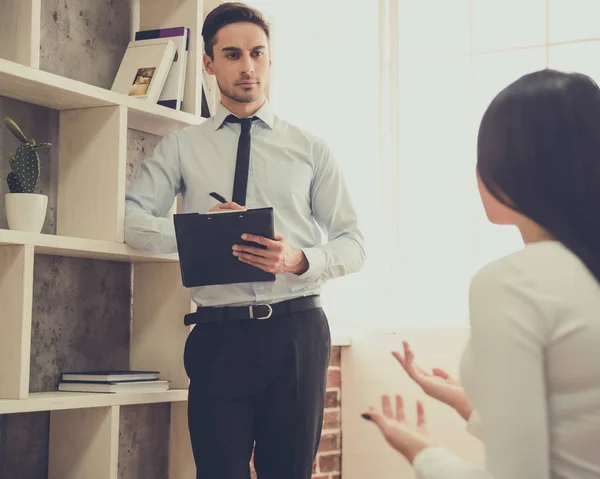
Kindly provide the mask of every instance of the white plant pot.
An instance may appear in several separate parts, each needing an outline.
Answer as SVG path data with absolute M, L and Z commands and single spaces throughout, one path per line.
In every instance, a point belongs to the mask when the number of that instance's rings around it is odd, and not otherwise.
M 46 217 L 48 199 L 47 195 L 27 193 L 7 193 L 5 197 L 7 221 L 10 229 L 35 233 L 40 233 Z

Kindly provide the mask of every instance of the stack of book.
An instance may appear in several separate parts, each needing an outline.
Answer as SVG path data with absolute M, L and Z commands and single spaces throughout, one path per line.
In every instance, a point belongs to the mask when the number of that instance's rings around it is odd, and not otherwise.
M 159 372 L 155 371 L 130 371 L 113 370 L 109 371 L 94 371 L 62 372 L 58 391 L 77 392 L 117 393 L 121 392 L 132 393 L 141 393 L 165 391 L 169 389 L 169 381 L 159 379 Z

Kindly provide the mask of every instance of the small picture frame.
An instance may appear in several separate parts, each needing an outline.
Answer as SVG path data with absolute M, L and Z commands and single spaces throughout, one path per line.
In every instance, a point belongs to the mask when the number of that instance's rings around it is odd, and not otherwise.
M 146 67 L 138 69 L 134 79 L 128 93 L 129 96 L 138 97 L 146 97 L 148 89 L 149 88 L 156 70 L 156 67 Z

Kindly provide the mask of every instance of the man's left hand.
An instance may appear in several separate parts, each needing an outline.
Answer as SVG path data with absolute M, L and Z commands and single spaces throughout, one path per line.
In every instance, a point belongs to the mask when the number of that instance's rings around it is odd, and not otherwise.
M 242 239 L 246 241 L 257 243 L 266 247 L 266 249 L 243 245 L 233 245 L 233 254 L 241 261 L 261 269 L 267 272 L 277 274 L 289 272 L 299 275 L 307 271 L 309 266 L 308 261 L 302 250 L 291 247 L 282 236 L 276 233 L 274 240 L 259 236 L 248 234 L 242 235 Z

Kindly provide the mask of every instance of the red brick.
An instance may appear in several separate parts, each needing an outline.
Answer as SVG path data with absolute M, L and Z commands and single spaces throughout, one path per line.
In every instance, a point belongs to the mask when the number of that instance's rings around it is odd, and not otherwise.
M 326 452 L 339 451 L 341 444 L 340 437 L 340 433 L 330 433 L 324 434 L 321 438 L 319 447 L 319 451 L 328 451 Z
M 340 391 L 336 389 L 331 389 L 333 390 L 328 390 L 326 393 L 325 408 L 339 408 L 340 406 Z
M 330 366 L 337 366 L 339 367 L 341 363 L 341 347 L 337 346 L 331 348 L 330 362 Z
M 327 384 L 327 388 L 339 388 L 341 384 L 341 372 L 338 368 L 338 370 L 333 369 L 329 369 L 328 373 Z
M 335 475 L 331 475 L 330 478 L 331 479 L 341 479 L 341 475 L 339 474 L 333 474 Z
M 319 470 L 322 472 L 337 472 L 341 471 L 341 454 L 335 454 L 333 455 L 320 455 L 318 459 L 319 459 Z
M 323 428 L 324 430 L 331 429 L 341 429 L 341 420 L 339 411 L 327 411 L 324 413 Z

